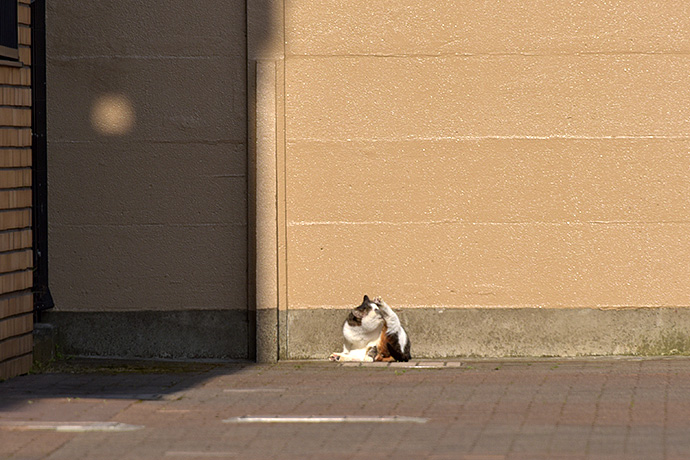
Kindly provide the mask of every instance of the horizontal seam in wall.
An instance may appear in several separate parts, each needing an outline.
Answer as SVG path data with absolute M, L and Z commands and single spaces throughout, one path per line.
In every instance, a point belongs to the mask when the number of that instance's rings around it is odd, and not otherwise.
M 69 224 L 51 223 L 51 226 L 55 228 L 61 227 L 72 228 L 101 228 L 105 227 L 110 228 L 147 227 L 162 227 L 160 228 L 171 227 L 193 228 L 202 227 L 246 227 L 248 223 L 240 222 L 234 223 L 220 222 L 218 223 L 197 223 L 193 224 L 159 223 L 140 223 L 118 224 L 107 223 L 101 224 Z
M 33 267 L 28 267 L 28 268 L 13 270 L 5 272 L 0 272 L 0 277 L 9 276 L 17 274 L 20 274 L 28 272 L 32 272 L 34 271 Z M 13 291 L 9 291 L 5 294 L 11 293 L 15 293 L 20 291 L 24 291 L 27 289 L 18 289 Z
M 685 57 L 690 56 L 689 52 L 629 52 L 622 51 L 600 52 L 551 52 L 525 51 L 526 52 L 503 53 L 464 53 L 460 52 L 454 53 L 413 53 L 409 54 L 393 53 L 361 53 L 343 54 L 339 53 L 327 54 L 316 54 L 286 53 L 285 58 L 302 58 L 306 59 L 317 58 L 390 58 L 396 59 L 433 58 L 490 58 L 513 57 L 523 57 L 527 58 L 536 57 L 598 57 L 603 56 L 607 57 L 630 56 L 651 56 L 658 57 L 662 56 Z
M 32 354 L 32 351 L 29 352 L 21 355 L 15 356 L 13 356 L 5 360 L 1 361 L 0 360 L 0 364 L 1 364 L 12 361 L 18 359 L 23 358 Z M 3 341 L 5 340 L 1 341 L 0 342 L 1 345 Z M 19 337 L 21 336 L 17 336 L 15 337 Z
M 305 142 L 326 143 L 373 142 L 411 142 L 420 141 L 424 142 L 443 141 L 470 141 L 493 140 L 678 140 L 686 141 L 690 140 L 690 134 L 686 135 L 622 135 L 600 136 L 553 135 L 493 135 L 471 136 L 436 136 L 432 137 L 410 136 L 393 138 L 379 137 L 365 137 L 357 138 L 353 137 L 337 139 L 331 138 L 328 139 L 322 138 L 298 137 L 288 138 L 287 143 Z
M 150 144 L 173 145 L 209 145 L 213 146 L 218 145 L 229 145 L 246 146 L 247 142 L 246 139 L 231 140 L 206 140 L 202 139 L 196 140 L 183 139 L 178 141 L 174 140 L 142 139 L 132 139 L 122 143 L 135 144 Z M 104 145 L 112 145 L 112 142 L 105 140 L 83 140 L 51 139 L 49 144 L 78 144 L 87 145 L 91 144 Z
M 0 255 L 10 255 L 10 254 L 26 252 L 30 251 L 33 249 L 30 247 L 26 247 L 28 248 L 18 248 L 10 250 L 4 251 L 0 251 Z
M 29 230 L 33 230 L 33 226 L 27 226 L 23 227 L 15 227 L 2 230 L 0 230 L 0 235 L 15 232 L 21 232 Z M 12 211 L 12 209 L 9 210 Z
M 112 54 L 110 55 L 54 55 L 48 57 L 48 61 L 54 61 L 67 62 L 83 60 L 116 59 L 124 59 L 147 60 L 157 61 L 164 60 L 187 60 L 191 61 L 220 59 L 227 58 L 234 58 L 245 61 L 245 57 L 239 54 L 215 54 L 193 55 L 186 56 L 168 55 L 142 55 Z
M 428 221 L 405 221 L 401 222 L 389 221 L 297 221 L 289 222 L 288 226 L 296 227 L 301 226 L 314 226 L 327 225 L 336 226 L 341 225 L 345 226 L 364 225 L 387 225 L 394 226 L 417 225 L 439 225 L 452 224 L 474 226 L 495 226 L 499 225 L 508 226 L 528 226 L 532 225 L 555 226 L 571 226 L 578 225 L 583 226 L 606 225 L 689 225 L 690 221 L 565 221 L 549 222 L 545 221 L 495 222 L 479 222 L 448 219 L 450 220 Z
M 29 229 L 31 229 L 31 227 L 27 227 L 23 229 L 10 229 L 0 230 L 0 235 L 14 233 L 19 233 L 24 232 Z M 0 300 L 2 300 L 1 297 Z
M 589 310 L 595 311 L 636 310 L 675 309 L 690 309 L 690 305 L 682 304 L 666 305 L 668 304 L 653 305 L 649 304 L 641 305 L 551 305 L 530 304 L 500 305 L 469 304 L 465 305 L 416 305 L 396 304 L 390 306 L 398 313 L 408 310 L 433 310 L 441 312 L 445 310 L 480 310 L 484 311 L 499 310 L 511 310 L 560 311 Z M 287 311 L 332 310 L 350 310 L 354 307 L 350 305 L 300 305 L 298 306 L 289 306 Z
M 23 289 L 25 290 L 12 291 L 14 292 L 0 294 L 0 302 L 16 299 L 27 296 L 33 294 L 32 289 Z
M 30 207 L 26 207 L 7 209 L 0 209 L 0 214 L 2 213 L 6 213 L 24 211 L 29 211 L 33 208 L 29 206 Z M 0 191 L 5 190 L 12 190 L 10 189 L 0 189 Z
M 33 272 L 33 268 L 31 268 L 21 271 L 17 271 L 13 272 L 5 273 L 0 274 L 0 278 L 11 275 L 15 274 L 19 274 L 29 272 Z M 15 289 L 14 290 L 10 290 L 4 293 L 3 294 L 3 295 L 8 294 L 13 294 L 26 291 L 25 287 L 21 288 Z M 33 280 L 32 279 L 31 284 L 33 284 Z
M 28 311 L 8 316 L 2 317 L 0 318 L 0 322 L 13 319 L 20 318 L 31 315 L 33 315 L 33 306 L 32 309 Z M 18 336 L 24 335 L 26 334 L 21 334 Z M 6 340 L 8 338 L 6 338 L 2 340 Z M 18 337 L 16 336 L 11 336 L 14 337 Z

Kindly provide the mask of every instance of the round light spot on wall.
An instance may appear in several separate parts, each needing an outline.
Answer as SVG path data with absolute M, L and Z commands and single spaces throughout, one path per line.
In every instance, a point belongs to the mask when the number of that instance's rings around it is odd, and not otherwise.
M 96 100 L 92 108 L 91 117 L 91 121 L 94 128 L 102 134 L 109 135 L 122 135 L 127 133 L 132 129 L 135 119 L 135 113 L 131 102 L 126 96 L 111 94 L 101 96 Z

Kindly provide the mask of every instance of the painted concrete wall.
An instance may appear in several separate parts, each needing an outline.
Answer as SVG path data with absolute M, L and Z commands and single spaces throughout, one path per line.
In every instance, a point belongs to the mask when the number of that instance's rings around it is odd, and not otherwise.
M 129 349 L 151 356 L 250 356 L 255 282 L 258 359 L 324 357 L 339 347 L 341 321 L 363 294 L 381 295 L 398 310 L 412 337 L 415 356 L 655 353 L 690 351 L 690 249 L 690 128 L 690 7 L 684 2 L 511 2 L 499 1 L 371 2 L 254 0 L 244 1 L 169 2 L 155 10 L 133 1 L 84 3 L 68 0 L 49 4 L 48 33 L 51 282 L 57 307 L 54 317 L 77 350 L 113 355 Z M 188 343 L 193 352 L 179 351 L 179 343 Z
M 246 57 L 246 18 L 243 0 L 167 1 L 157 5 L 131 0 L 84 2 L 68 0 L 48 3 L 47 21 L 50 259 L 52 293 L 57 306 L 48 319 L 58 324 L 69 351 L 78 353 L 184 357 L 246 357 L 253 353 L 248 312 Z
M 690 78 L 690 5 L 686 2 L 549 2 L 499 1 L 369 2 L 325 0 L 286 2 L 284 30 L 285 214 L 277 217 L 286 225 L 287 343 L 289 357 L 320 357 L 339 345 L 339 328 L 348 307 L 359 304 L 362 294 L 381 295 L 407 317 L 418 355 L 497 354 L 588 354 L 641 352 L 645 338 L 661 343 L 660 335 L 672 330 L 684 347 L 690 346 L 688 321 L 667 321 L 657 315 L 616 316 L 619 336 L 597 333 L 592 309 L 674 309 L 674 314 L 685 315 L 690 302 Z M 551 333 L 534 332 L 540 320 Z M 528 347 L 521 344 L 530 336 L 536 337 Z M 635 339 L 622 338 L 634 329 Z

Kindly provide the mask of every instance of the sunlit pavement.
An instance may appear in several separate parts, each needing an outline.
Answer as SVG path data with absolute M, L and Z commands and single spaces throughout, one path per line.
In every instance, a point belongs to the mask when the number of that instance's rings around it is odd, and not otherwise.
M 274 365 L 227 364 L 104 366 L 102 362 L 81 363 L 65 372 L 28 375 L 0 383 L 0 459 L 212 459 L 457 459 L 480 460 L 519 459 L 690 459 L 690 357 L 651 358 L 619 358 L 419 361 L 389 365 L 352 365 L 323 362 L 285 362 Z

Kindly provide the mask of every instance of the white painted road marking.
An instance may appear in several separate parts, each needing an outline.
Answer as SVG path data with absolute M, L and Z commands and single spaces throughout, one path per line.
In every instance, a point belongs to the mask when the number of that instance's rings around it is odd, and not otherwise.
M 426 423 L 429 419 L 417 417 L 393 416 L 264 416 L 260 417 L 246 416 L 234 417 L 223 420 L 224 423 Z
M 287 390 L 280 388 L 239 388 L 237 389 L 224 389 L 223 392 L 228 393 L 244 393 L 265 392 L 283 392 Z
M 192 451 L 168 451 L 163 454 L 167 457 L 184 457 L 207 458 L 221 458 L 238 455 L 236 452 L 214 452 Z
M 122 432 L 138 430 L 144 428 L 144 426 L 115 422 L 54 422 L 0 421 L 0 429 L 17 430 L 27 431 L 44 430 L 62 432 Z

